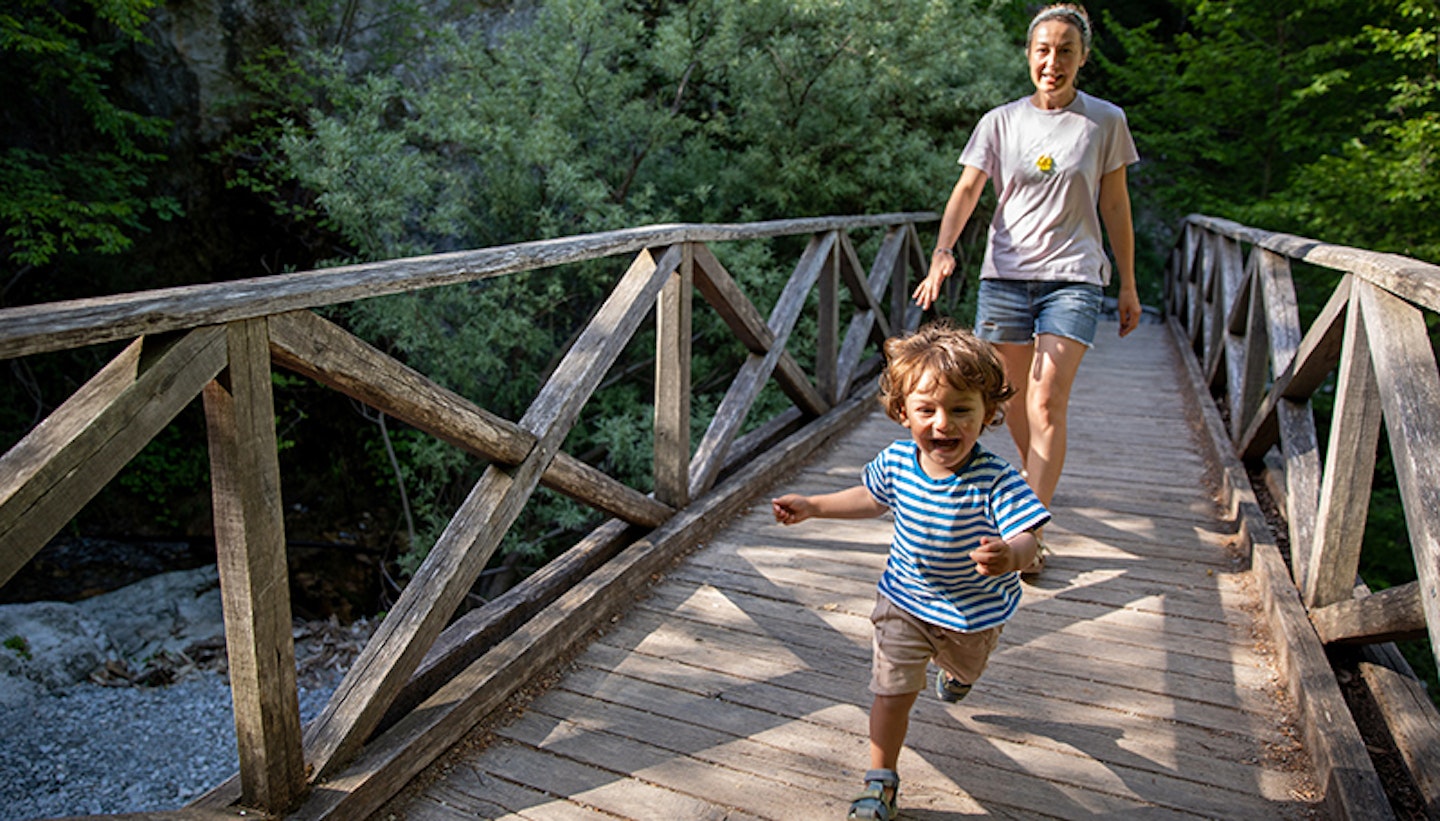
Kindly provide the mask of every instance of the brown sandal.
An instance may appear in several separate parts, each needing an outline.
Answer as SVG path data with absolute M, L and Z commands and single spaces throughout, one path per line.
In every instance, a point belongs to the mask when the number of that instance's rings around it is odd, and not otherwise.
M 1030 565 L 1021 571 L 1021 578 L 1028 581 L 1037 578 L 1045 568 L 1047 556 L 1051 551 L 1044 542 L 1037 539 L 1037 550 L 1035 558 Z

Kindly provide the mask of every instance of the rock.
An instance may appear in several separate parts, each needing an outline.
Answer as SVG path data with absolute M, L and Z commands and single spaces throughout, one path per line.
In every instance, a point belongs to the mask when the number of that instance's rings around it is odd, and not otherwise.
M 0 673 L 21 677 L 50 689 L 57 689 L 86 679 L 91 671 L 117 656 L 112 643 L 100 625 L 87 619 L 82 611 L 74 605 L 55 602 L 39 602 L 26 604 L 0 606 Z
M 131 681 L 144 678 L 144 674 L 129 675 L 130 668 L 142 671 L 158 658 L 170 665 L 173 658 L 185 658 L 189 647 L 224 645 L 224 628 L 217 569 L 211 566 L 157 575 L 115 591 L 76 603 L 46 602 L 0 605 L 0 703 L 19 704 L 34 695 L 34 685 L 53 691 L 99 676 L 106 681 Z
M 132 663 L 142 663 L 161 652 L 184 653 L 189 646 L 224 638 L 224 626 L 217 567 L 210 566 L 156 575 L 110 593 L 84 600 L 74 605 L 90 620 L 98 624 L 113 642 L 121 657 Z

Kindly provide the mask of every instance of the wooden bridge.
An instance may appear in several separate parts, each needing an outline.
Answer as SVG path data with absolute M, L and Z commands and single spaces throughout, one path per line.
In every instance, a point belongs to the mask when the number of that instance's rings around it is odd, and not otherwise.
M 134 339 L 72 398 L 0 458 L 0 585 L 10 578 L 195 395 L 205 403 L 239 757 L 238 776 L 187 808 L 145 817 L 194 818 L 840 818 L 865 762 L 869 613 L 888 535 L 885 520 L 773 526 L 765 503 L 776 487 L 815 491 L 854 483 L 862 464 L 902 431 L 874 408 L 875 342 L 919 321 L 906 296 L 927 258 L 917 230 L 933 213 L 727 225 L 658 226 L 417 259 L 0 311 L 0 358 Z M 1027 597 L 977 691 L 959 706 L 921 698 L 902 761 L 902 817 L 1392 818 L 1386 789 L 1330 663 L 1344 645 L 1363 655 L 1350 689 L 1378 712 L 1425 812 L 1440 814 L 1440 718 L 1391 641 L 1439 627 L 1440 381 L 1426 326 L 1440 307 L 1440 269 L 1425 263 L 1190 217 L 1167 266 L 1165 320 L 1121 341 L 1108 326 L 1082 369 L 1071 411 L 1071 449 L 1051 531 L 1058 555 Z M 489 466 L 319 718 L 303 729 L 298 717 L 270 376 L 272 363 L 320 381 L 483 459 Z M 628 270 L 517 423 L 486 412 L 312 312 L 327 305 L 613 257 L 628 259 Z M 654 494 L 642 494 L 560 450 L 583 405 L 652 311 L 656 329 Z M 490 606 L 452 617 L 530 494 L 544 483 L 611 517 L 582 542 Z M 1420 581 L 1372 595 L 1355 576 L 1380 428 L 1387 430 Z M 699 293 L 749 352 L 699 445 L 690 444 L 692 294 Z M 727 245 L 797 236 L 808 242 L 767 321 L 722 262 Z M 1325 309 L 1302 327 L 1290 274 L 1293 263 L 1342 273 Z M 747 430 L 747 414 L 772 380 L 793 406 Z M 1332 389 L 1335 401 L 1323 460 L 1311 396 Z M 791 353 L 792 334 L 804 310 L 818 310 L 813 351 Z

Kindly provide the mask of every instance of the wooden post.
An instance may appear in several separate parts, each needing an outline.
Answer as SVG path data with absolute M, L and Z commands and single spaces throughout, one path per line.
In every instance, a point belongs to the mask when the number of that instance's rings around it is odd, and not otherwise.
M 203 390 L 209 438 L 215 529 L 242 789 L 242 803 L 277 813 L 287 810 L 300 796 L 305 783 L 275 429 L 268 338 L 265 319 L 232 322 L 227 328 L 229 369 Z
M 1382 406 L 1419 583 L 1423 610 L 1430 634 L 1432 654 L 1440 661 L 1440 464 L 1434 457 L 1440 450 L 1440 424 L 1434 411 L 1440 406 L 1440 380 L 1422 312 L 1399 297 L 1368 282 L 1352 286 L 1360 303 L 1372 352 Z
M 1265 314 L 1266 309 L 1265 300 L 1267 296 L 1259 281 L 1265 250 L 1252 248 L 1248 267 L 1250 280 L 1245 339 L 1245 352 L 1240 381 L 1229 386 L 1232 441 L 1237 446 L 1250 422 L 1260 405 L 1267 385 L 1271 380 L 1269 351 L 1270 347 L 1269 326 Z
M 913 287 L 906 262 L 910 253 L 910 235 L 916 233 L 913 228 L 908 226 L 888 230 L 876 263 L 886 255 L 886 249 L 892 248 L 892 243 L 899 242 L 895 252 L 894 266 L 889 280 L 890 306 L 889 324 L 891 328 L 898 330 L 903 328 L 909 300 Z M 921 281 L 928 275 L 928 261 L 919 266 L 917 273 Z
M 656 360 L 654 410 L 654 482 L 656 500 L 676 508 L 684 507 L 689 501 L 691 445 L 690 429 L 691 413 L 691 345 L 694 280 L 694 245 L 686 242 L 682 247 L 682 263 L 670 276 L 657 299 L 656 314 Z
M 830 253 L 823 265 L 817 286 L 818 308 L 815 354 L 816 387 L 831 406 L 839 401 L 838 358 L 839 324 L 839 277 L 840 249 L 843 242 L 843 233 L 835 231 Z
M 1310 560 L 1302 590 L 1306 606 L 1312 609 L 1352 599 L 1368 510 L 1382 418 L 1379 391 L 1371 358 L 1364 318 L 1359 310 L 1347 311 L 1325 467 L 1321 479 Z

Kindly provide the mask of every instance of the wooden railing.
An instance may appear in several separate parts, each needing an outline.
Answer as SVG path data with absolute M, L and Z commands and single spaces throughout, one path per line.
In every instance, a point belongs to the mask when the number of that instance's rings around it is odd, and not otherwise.
M 866 346 L 918 321 L 907 284 L 924 274 L 928 258 L 913 226 L 938 219 L 933 213 L 786 220 L 742 225 L 666 225 L 256 279 L 0 310 L 0 359 L 133 339 L 124 351 L 0 459 L 0 586 L 25 564 L 192 399 L 202 395 L 209 438 L 215 528 L 239 754 L 239 776 L 201 800 L 201 806 L 243 805 L 299 817 L 363 817 L 626 600 L 717 520 L 737 511 L 749 488 L 867 409 L 877 360 Z M 302 731 L 299 718 L 271 381 L 272 363 L 307 376 L 489 461 L 486 469 L 320 715 Z M 628 269 L 518 421 L 506 420 L 467 401 L 311 311 L 326 305 L 612 257 L 628 258 Z M 656 315 L 654 494 L 643 494 L 560 450 L 587 400 L 650 312 Z M 613 517 L 522 587 L 448 624 L 537 485 L 544 484 Z M 699 291 L 749 353 L 694 452 L 690 435 L 692 295 Z M 709 244 L 808 235 L 808 244 L 766 321 Z M 785 348 L 813 290 L 820 306 L 813 379 Z M 747 413 L 771 378 L 794 403 L 790 409 L 742 437 Z M 863 269 L 848 231 L 883 231 L 869 272 Z
M 1363 809 L 1364 818 L 1389 815 L 1383 793 L 1376 797 L 1375 773 L 1335 683 L 1313 675 L 1316 666 L 1329 670 L 1322 646 L 1356 645 L 1363 648 L 1362 674 L 1433 817 L 1440 815 L 1440 718 L 1406 662 L 1389 642 L 1429 635 L 1432 649 L 1440 653 L 1440 378 L 1426 322 L 1440 311 L 1440 267 L 1411 259 L 1259 230 L 1220 219 L 1191 215 L 1184 222 L 1168 264 L 1165 283 L 1167 316 L 1194 353 L 1198 386 L 1215 397 L 1228 434 L 1227 455 L 1250 468 L 1228 472 L 1229 498 L 1252 550 L 1253 566 L 1276 582 L 1267 602 L 1273 624 L 1284 631 L 1291 692 L 1308 718 L 1307 738 L 1337 806 Z M 1418 581 L 1372 594 L 1357 577 L 1382 424 L 1386 428 Z M 1291 271 L 1293 260 L 1342 273 L 1339 284 L 1309 328 L 1302 328 Z M 1266 530 L 1246 474 L 1265 477 L 1263 493 L 1272 494 L 1284 519 L 1290 559 L 1287 569 Z M 1332 382 L 1334 403 L 1323 463 L 1311 397 Z

